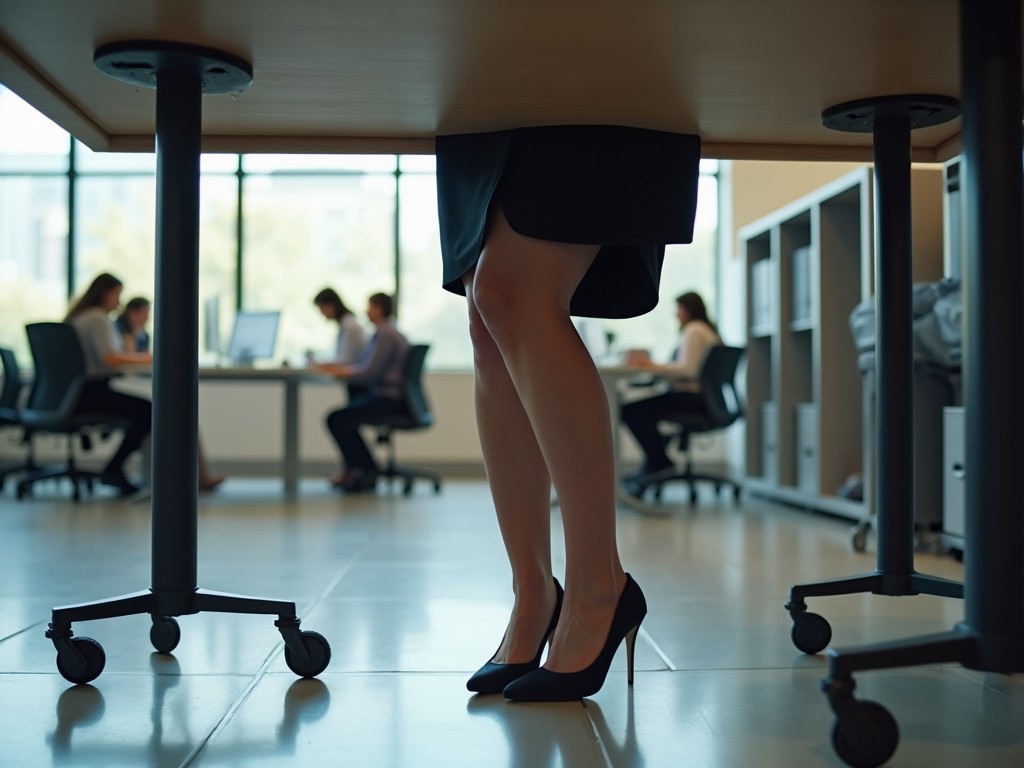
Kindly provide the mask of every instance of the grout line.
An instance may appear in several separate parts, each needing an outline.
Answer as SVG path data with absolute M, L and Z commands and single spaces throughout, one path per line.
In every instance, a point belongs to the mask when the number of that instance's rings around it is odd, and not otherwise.
M 45 620 L 36 622 L 22 629 L 0 638 L 0 644 L 27 632 L 48 623 Z
M 181 763 L 181 768 L 186 768 L 194 763 L 212 740 L 225 729 L 262 679 L 271 665 L 282 652 L 284 648 L 284 641 L 279 639 L 243 690 L 231 704 L 220 719 L 210 731 Z M 380 535 L 371 536 L 359 552 L 343 567 L 339 571 L 326 587 L 303 611 L 307 614 L 317 607 L 362 557 Z
M 677 671 L 676 665 L 671 661 L 667 655 L 655 641 L 648 631 L 641 626 L 639 632 L 642 637 L 648 642 L 655 652 L 670 671 Z

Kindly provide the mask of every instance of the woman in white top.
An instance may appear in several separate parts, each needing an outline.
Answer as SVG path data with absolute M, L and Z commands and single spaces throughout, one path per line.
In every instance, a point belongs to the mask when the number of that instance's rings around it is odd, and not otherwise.
M 330 366 L 351 366 L 360 361 L 367 347 L 366 333 L 353 312 L 345 304 L 337 292 L 331 288 L 323 288 L 314 299 L 314 303 L 326 319 L 337 322 L 339 326 L 335 355 L 329 361 L 317 361 L 310 355 L 308 362 L 314 367 L 325 363 Z M 369 393 L 365 386 L 356 384 L 347 384 L 347 398 L 349 403 Z M 338 475 L 331 481 L 338 480 L 342 475 Z
M 339 325 L 339 330 L 334 358 L 328 362 L 338 365 L 352 365 L 360 359 L 366 346 L 366 337 L 365 332 L 353 313 L 344 303 L 337 292 L 330 288 L 325 288 L 318 293 L 314 299 L 314 303 L 326 319 L 336 321 Z
M 681 330 L 679 344 L 670 362 L 662 364 L 650 362 L 642 363 L 654 373 L 670 382 L 671 390 L 666 393 L 625 404 L 621 410 L 621 418 L 630 430 L 644 452 L 645 458 L 642 467 L 629 477 L 650 476 L 671 468 L 672 464 L 665 451 L 665 442 L 657 428 L 658 421 L 671 415 L 705 410 L 704 398 L 700 393 L 699 375 L 710 348 L 723 344 L 717 331 L 709 319 L 705 305 L 699 294 L 690 291 L 676 298 L 678 318 Z
M 117 330 L 111 313 L 119 307 L 123 284 L 119 279 L 106 273 L 97 276 L 82 295 L 72 305 L 64 321 L 74 327 L 80 339 L 85 359 L 87 375 L 94 378 L 86 383 L 79 400 L 79 410 L 114 414 L 125 423 L 124 436 L 118 448 L 101 473 L 101 482 L 114 486 L 124 496 L 137 492 L 140 488 L 126 478 L 123 467 L 125 460 L 139 448 L 151 429 L 152 407 L 150 401 L 112 389 L 109 385 L 109 374 L 126 365 L 151 364 L 152 358 L 148 352 L 125 351 L 122 336 Z
M 123 465 L 126 459 L 139 448 L 151 429 L 152 405 L 149 400 L 112 389 L 109 385 L 109 376 L 126 366 L 153 364 L 150 351 L 126 350 L 124 338 L 110 314 L 119 308 L 123 285 L 117 277 L 104 272 L 95 278 L 83 294 L 72 305 L 64 321 L 75 328 L 82 345 L 88 375 L 96 378 L 85 385 L 78 406 L 83 411 L 117 414 L 125 423 L 125 434 L 117 450 L 101 474 L 102 481 L 117 488 L 121 495 L 131 495 L 140 489 L 125 476 Z M 197 446 L 198 466 L 198 491 L 211 491 L 221 484 L 225 478 L 209 473 L 201 445 Z

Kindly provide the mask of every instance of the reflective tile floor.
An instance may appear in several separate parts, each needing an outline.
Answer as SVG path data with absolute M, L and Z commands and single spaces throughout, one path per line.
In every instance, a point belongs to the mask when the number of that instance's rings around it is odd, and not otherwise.
M 830 745 L 832 715 L 820 688 L 825 656 L 804 656 L 792 646 L 785 603 L 790 585 L 873 570 L 874 540 L 864 554 L 852 552 L 848 523 L 747 498 L 740 509 L 707 497 L 693 510 L 672 496 L 661 517 L 621 509 L 619 534 L 625 564 L 646 591 L 651 610 L 640 634 L 635 687 L 627 687 L 622 650 L 602 691 L 582 703 L 510 704 L 500 697 L 473 697 L 463 688 L 466 676 L 493 653 L 508 617 L 510 580 L 486 488 L 482 482 L 448 482 L 439 497 L 421 485 L 414 494 L 341 497 L 326 490 L 323 480 L 304 480 L 298 501 L 281 500 L 278 482 L 234 479 L 200 503 L 199 586 L 214 590 L 295 600 L 305 628 L 326 635 L 334 651 L 330 666 L 316 679 L 299 679 L 286 666 L 273 617 L 203 613 L 179 618 L 182 640 L 172 656 L 153 652 L 146 615 L 75 624 L 76 634 L 95 638 L 107 652 L 106 670 L 91 685 L 73 686 L 56 673 L 52 644 L 43 636 L 51 607 L 146 589 L 150 583 L 150 506 L 97 497 L 72 505 L 55 486 L 22 503 L 0 494 L 0 766 L 524 766 L 804 767 L 842 765 Z M 1024 766 L 1024 676 L 1004 677 L 948 665 L 860 673 L 857 695 L 883 703 L 899 723 L 900 741 L 892 767 Z M 810 608 L 828 618 L 840 647 L 948 630 L 964 616 L 962 602 L 940 598 L 860 595 L 813 600 Z M 959 579 L 963 568 L 950 557 L 918 554 L 918 571 Z M 557 509 L 553 512 L 555 552 L 561 552 Z

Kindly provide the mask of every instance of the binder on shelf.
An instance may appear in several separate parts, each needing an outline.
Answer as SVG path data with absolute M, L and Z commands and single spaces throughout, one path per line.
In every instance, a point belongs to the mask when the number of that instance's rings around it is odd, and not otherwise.
M 811 249 L 809 245 L 793 249 L 791 256 L 791 283 L 792 287 L 791 306 L 791 320 L 794 325 L 802 325 L 810 322 L 812 313 L 811 298 Z

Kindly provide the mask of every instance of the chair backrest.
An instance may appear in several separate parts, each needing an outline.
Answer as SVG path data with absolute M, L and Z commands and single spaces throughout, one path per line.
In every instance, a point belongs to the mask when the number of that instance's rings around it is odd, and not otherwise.
M 422 381 L 425 360 L 429 347 L 426 343 L 411 346 L 407 354 L 403 370 L 402 388 L 409 418 L 413 428 L 426 427 L 432 425 L 434 418 Z
M 86 364 L 80 340 L 73 326 L 58 322 L 43 322 L 26 325 L 26 329 L 35 371 L 34 382 L 26 405 L 22 412 L 22 417 L 26 422 L 50 425 L 67 421 L 74 411 L 86 379 Z
M 16 409 L 19 403 L 19 397 L 22 386 L 21 373 L 13 350 L 5 348 L 0 348 L 0 359 L 4 376 L 2 389 L 0 389 L 0 409 Z
M 710 349 L 700 372 L 701 391 L 704 396 L 707 412 L 715 428 L 723 428 L 730 425 L 743 416 L 743 408 L 735 384 L 736 372 L 745 350 L 741 347 L 733 347 L 721 345 Z

